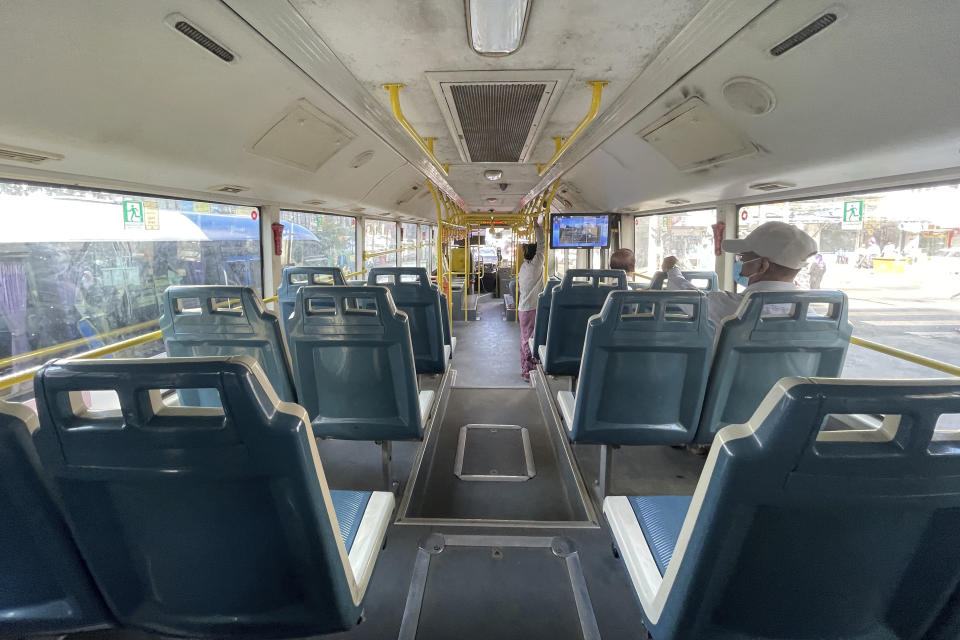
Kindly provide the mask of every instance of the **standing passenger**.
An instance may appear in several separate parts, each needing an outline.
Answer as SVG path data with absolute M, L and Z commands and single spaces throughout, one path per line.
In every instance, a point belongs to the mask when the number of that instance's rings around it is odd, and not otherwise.
M 519 297 L 517 306 L 521 332 L 521 369 L 523 378 L 526 382 L 530 382 L 530 371 L 536 367 L 537 361 L 534 354 L 530 353 L 529 338 L 534 334 L 538 296 L 543 289 L 544 263 L 544 237 L 543 230 L 539 222 L 534 222 L 535 244 L 528 243 L 523 245 L 524 261 L 519 270 L 518 278 L 519 290 Z

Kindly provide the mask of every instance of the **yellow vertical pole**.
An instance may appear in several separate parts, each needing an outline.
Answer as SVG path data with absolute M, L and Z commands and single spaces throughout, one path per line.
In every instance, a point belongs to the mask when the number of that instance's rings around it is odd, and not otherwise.
M 547 281 L 549 276 L 549 237 L 545 234 L 552 233 L 551 220 L 551 211 L 552 203 L 560 182 L 558 178 L 549 190 L 549 194 L 546 200 L 544 208 L 544 225 L 545 243 L 544 250 L 545 254 L 544 267 L 544 285 Z M 562 139 L 554 138 L 559 141 L 562 142 Z

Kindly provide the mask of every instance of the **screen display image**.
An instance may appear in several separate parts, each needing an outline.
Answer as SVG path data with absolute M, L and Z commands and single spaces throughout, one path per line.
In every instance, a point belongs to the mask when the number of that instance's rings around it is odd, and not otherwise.
M 552 217 L 551 242 L 551 248 L 572 248 L 607 247 L 609 243 L 609 217 L 605 215 L 565 215 Z

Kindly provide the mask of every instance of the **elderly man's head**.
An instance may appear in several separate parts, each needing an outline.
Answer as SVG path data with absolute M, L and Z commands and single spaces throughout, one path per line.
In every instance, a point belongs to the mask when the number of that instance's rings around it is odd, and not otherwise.
M 635 255 L 633 251 L 625 248 L 614 250 L 610 257 L 610 268 L 623 270 L 629 274 L 635 272 Z
M 792 281 L 804 266 L 808 258 L 817 253 L 817 244 L 813 238 L 797 227 L 781 222 L 772 221 L 762 224 L 742 239 L 728 239 L 723 241 L 722 248 L 725 252 L 735 253 L 741 264 L 741 275 L 747 278 L 751 284 L 760 281 Z

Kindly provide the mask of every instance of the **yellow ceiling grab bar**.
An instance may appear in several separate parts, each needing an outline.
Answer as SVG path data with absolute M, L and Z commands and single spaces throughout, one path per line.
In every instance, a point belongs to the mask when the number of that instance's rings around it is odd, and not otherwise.
M 405 117 L 402 111 L 399 98 L 399 90 L 405 86 L 403 83 L 389 83 L 381 86 L 389 92 L 391 108 L 394 116 L 398 122 L 408 133 L 444 176 L 448 176 L 449 166 L 440 162 L 433 153 L 433 142 L 435 138 L 426 140 L 419 135 L 410 123 Z
M 537 164 L 538 174 L 542 176 L 561 156 L 581 134 L 586 127 L 594 120 L 598 113 L 602 95 L 603 87 L 609 83 L 605 81 L 591 81 L 587 83 L 593 89 L 590 109 L 587 114 L 570 136 L 559 140 L 554 138 L 557 147 L 554 155 L 546 164 Z

